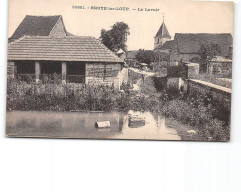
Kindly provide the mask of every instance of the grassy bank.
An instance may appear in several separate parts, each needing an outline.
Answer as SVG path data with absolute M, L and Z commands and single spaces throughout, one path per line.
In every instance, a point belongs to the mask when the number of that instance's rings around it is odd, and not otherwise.
M 38 111 L 46 110 L 51 111 L 67 111 L 74 110 L 97 111 L 108 111 L 117 110 L 126 111 L 130 110 L 158 112 L 167 117 L 173 118 L 184 124 L 187 124 L 198 130 L 201 137 L 205 140 L 211 140 L 224 141 L 229 139 L 229 134 L 230 108 L 224 105 L 220 105 L 215 101 L 210 101 L 207 97 L 199 95 L 195 97 L 187 97 L 178 95 L 168 91 L 156 92 L 152 78 L 148 76 L 143 83 L 141 81 L 141 91 L 136 92 L 132 90 L 132 82 L 122 86 L 122 90 L 118 90 L 111 86 L 70 85 L 54 84 L 30 84 L 20 82 L 10 79 L 8 80 L 7 97 L 7 110 Z M 134 77 L 135 81 L 140 78 Z

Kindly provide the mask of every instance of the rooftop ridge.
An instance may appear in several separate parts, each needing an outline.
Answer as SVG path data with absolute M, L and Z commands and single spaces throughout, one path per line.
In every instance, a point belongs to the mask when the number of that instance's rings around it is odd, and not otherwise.
M 93 37 L 95 41 L 107 51 L 111 54 L 114 56 L 112 57 L 114 57 L 118 60 L 124 61 L 122 60 L 113 52 L 109 49 L 102 43 L 101 42 L 101 41 L 96 39 L 96 38 Z
M 29 35 L 25 35 L 22 37 L 18 39 L 20 39 L 24 37 L 25 38 L 35 38 L 50 39 L 71 39 L 86 38 L 95 38 L 92 36 L 74 36 L 76 35 L 72 36 L 58 37 L 44 36 L 35 36 Z
M 168 37 L 166 38 L 171 38 L 171 37 L 168 31 L 164 21 L 163 22 L 158 31 L 159 32 L 157 32 L 155 37 L 163 38 Z

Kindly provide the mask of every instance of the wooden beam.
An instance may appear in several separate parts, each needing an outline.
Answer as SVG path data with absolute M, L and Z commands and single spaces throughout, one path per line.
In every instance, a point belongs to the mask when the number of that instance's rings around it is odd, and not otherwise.
M 62 83 L 65 84 L 66 84 L 66 80 L 67 70 L 67 63 L 66 62 L 62 62 Z
M 40 82 L 39 81 L 40 71 L 40 63 L 37 61 L 35 61 L 35 75 L 36 83 Z

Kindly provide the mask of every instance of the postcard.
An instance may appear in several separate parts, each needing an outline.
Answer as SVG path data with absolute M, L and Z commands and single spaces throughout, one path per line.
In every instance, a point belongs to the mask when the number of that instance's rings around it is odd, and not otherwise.
M 234 2 L 208 1 L 148 0 L 68 0 L 9 0 L 9 19 L 7 77 L 7 94 L 6 137 L 72 138 L 103 139 L 154 140 L 211 141 L 228 141 L 230 136 L 232 78 Z

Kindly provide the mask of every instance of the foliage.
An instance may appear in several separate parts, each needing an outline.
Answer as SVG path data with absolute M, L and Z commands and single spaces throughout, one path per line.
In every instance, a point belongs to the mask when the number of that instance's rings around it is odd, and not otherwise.
M 8 79 L 7 94 L 7 109 L 10 110 L 37 111 L 47 110 L 56 111 L 68 111 L 73 110 L 92 111 L 108 111 L 117 110 L 130 111 L 128 110 L 159 112 L 166 117 L 170 117 L 189 125 L 198 130 L 199 136 L 205 140 L 216 141 L 225 141 L 229 139 L 230 125 L 230 105 L 224 103 L 220 104 L 218 99 L 217 101 L 212 100 L 208 94 L 204 95 L 197 94 L 187 97 L 183 96 L 173 95 L 171 91 L 167 91 L 157 92 L 154 86 L 154 83 L 151 77 L 147 77 L 141 84 L 141 91 L 133 91 L 130 83 L 123 85 L 121 90 L 116 89 L 112 86 L 103 86 L 82 85 L 45 84 L 40 82 L 39 84 L 22 82 L 10 78 Z M 139 80 L 137 76 L 132 76 L 133 80 Z
M 42 79 L 40 79 L 40 83 L 41 82 L 44 84 L 60 84 L 62 82 L 62 78 L 61 75 L 59 75 L 56 73 L 52 74 L 48 75 L 50 74 L 45 74 L 41 75 Z
M 207 68 L 208 61 L 212 60 L 213 59 L 217 56 L 221 54 L 221 49 L 219 45 L 218 44 L 214 44 L 212 43 L 210 44 L 205 44 L 201 45 L 201 46 L 198 52 L 200 57 L 200 71 L 202 72 L 206 72 Z
M 153 77 L 146 77 L 142 83 L 141 81 L 141 92 L 144 94 L 148 95 L 152 95 L 152 96 L 157 93 L 157 90 L 154 84 L 154 80 Z
M 155 59 L 155 55 L 154 51 L 147 50 L 141 49 L 140 48 L 136 56 L 137 61 L 142 62 L 140 63 L 145 63 L 149 65 L 152 61 L 153 63 Z
M 187 100 L 174 99 L 169 101 L 166 101 L 163 107 L 162 113 L 168 117 L 172 117 L 180 121 L 185 124 L 191 125 L 193 127 L 198 129 L 198 133 L 200 137 L 204 140 L 215 141 L 225 141 L 229 140 L 230 124 L 223 120 L 219 117 L 214 115 L 217 111 L 216 112 L 213 105 L 205 106 L 204 99 L 201 97 L 197 97 L 195 98 L 191 98 Z M 226 119 L 229 118 L 227 112 L 226 114 Z M 224 110 L 221 111 L 224 112 Z
M 114 24 L 110 30 L 108 30 L 102 29 L 100 39 L 103 44 L 112 51 L 115 52 L 116 52 L 120 49 L 125 50 L 123 51 L 127 50 L 127 46 L 126 44 L 127 40 L 127 36 L 130 35 L 129 28 L 128 24 L 127 24 L 123 22 L 118 22 Z

